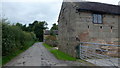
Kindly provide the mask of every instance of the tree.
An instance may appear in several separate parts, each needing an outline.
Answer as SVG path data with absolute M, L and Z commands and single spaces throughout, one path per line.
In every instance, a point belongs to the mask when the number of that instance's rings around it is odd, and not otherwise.
M 31 24 L 29 24 L 28 29 L 29 32 L 33 32 L 34 30 L 35 23 L 36 24 L 38 24 L 38 21 L 35 21 Z
M 23 25 L 19 23 L 16 23 L 16 26 L 20 27 L 23 31 L 28 31 L 28 27 L 27 29 L 26 25 L 27 24 Z
M 32 32 L 33 31 L 36 35 L 36 37 L 40 40 L 38 41 L 43 41 L 43 30 L 47 29 L 47 22 L 43 21 L 34 21 L 33 24 L 32 23 L 29 27 L 29 30 L 30 28 Z
M 56 35 L 54 34 L 54 30 L 58 30 L 58 25 L 55 24 L 57 23 L 54 23 L 50 30 L 50 35 L 54 35 L 52 36 Z
M 23 31 L 34 32 L 36 36 L 37 39 L 38 37 L 39 41 L 43 41 L 43 30 L 47 29 L 48 28 L 47 25 L 48 25 L 47 22 L 43 21 L 34 21 L 31 25 L 30 23 L 28 27 L 27 28 L 25 23 L 25 25 L 23 25 L 19 23 L 16 24 L 16 26 L 20 27 Z
M 16 27 L 17 25 L 18 27 L 22 28 L 22 24 L 18 23 L 16 23 Z
M 27 29 L 26 25 L 27 24 L 23 25 L 21 29 L 24 31 L 28 31 L 28 27 Z
M 54 23 L 50 30 L 58 30 L 58 25 L 55 24 L 57 23 Z

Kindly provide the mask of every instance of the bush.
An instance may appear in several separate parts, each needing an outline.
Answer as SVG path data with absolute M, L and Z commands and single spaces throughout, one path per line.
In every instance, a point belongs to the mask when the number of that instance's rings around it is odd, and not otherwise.
M 54 36 L 50 35 L 46 37 L 45 42 L 45 43 L 50 45 L 54 47 L 56 47 L 58 43 L 57 40 L 56 36 Z
M 2 56 L 7 56 L 14 52 L 19 50 L 23 50 L 31 46 L 29 46 L 25 44 L 31 41 L 35 41 L 36 38 L 34 34 L 32 33 L 23 31 L 20 27 L 13 25 L 7 24 L 6 22 L 2 22 Z

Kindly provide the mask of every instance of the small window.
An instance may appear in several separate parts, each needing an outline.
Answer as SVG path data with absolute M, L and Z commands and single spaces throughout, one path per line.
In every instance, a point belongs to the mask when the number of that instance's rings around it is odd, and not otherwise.
M 93 23 L 96 24 L 102 24 L 102 15 L 100 14 L 93 14 Z
M 114 14 L 112 17 L 115 18 Z
M 101 29 L 104 27 L 100 26 Z
M 111 29 L 113 29 L 113 26 L 111 26 Z
M 90 28 L 88 24 L 88 30 Z
M 66 24 L 67 26 L 67 22 L 66 20 Z

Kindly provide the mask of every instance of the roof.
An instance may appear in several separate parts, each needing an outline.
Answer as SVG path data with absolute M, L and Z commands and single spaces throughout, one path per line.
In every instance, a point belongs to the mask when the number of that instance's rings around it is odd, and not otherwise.
M 58 30 L 53 30 L 53 33 L 56 35 L 58 35 Z
M 44 35 L 50 35 L 51 33 L 51 31 L 49 30 L 44 30 Z M 58 35 L 58 30 L 53 30 L 53 33 L 56 35 Z
M 50 30 L 44 30 L 44 35 L 50 35 Z
M 100 13 L 113 14 L 120 15 L 120 5 L 115 5 L 102 3 L 94 2 L 73 2 L 76 6 L 78 11 L 88 11 Z

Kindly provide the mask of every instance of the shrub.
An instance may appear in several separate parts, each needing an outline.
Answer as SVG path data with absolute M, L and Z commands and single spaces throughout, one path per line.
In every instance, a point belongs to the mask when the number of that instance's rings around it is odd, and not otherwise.
M 55 36 L 50 35 L 46 37 L 45 42 L 46 43 L 54 47 L 58 46 L 57 45 L 57 40 L 56 36 Z
M 19 27 L 14 25 L 7 24 L 6 22 L 2 22 L 2 56 L 6 56 L 11 54 L 12 53 L 18 50 L 23 50 L 27 48 L 27 47 L 31 47 L 27 45 L 26 44 L 26 43 L 31 41 L 35 41 L 36 38 L 34 34 L 29 32 L 21 31 L 23 30 Z

